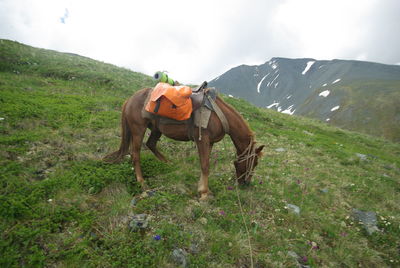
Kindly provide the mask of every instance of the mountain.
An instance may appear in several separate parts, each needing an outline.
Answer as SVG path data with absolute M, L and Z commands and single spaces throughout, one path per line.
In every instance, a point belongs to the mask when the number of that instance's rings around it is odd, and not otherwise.
M 241 65 L 230 70 L 209 82 L 209 85 L 218 88 L 222 93 L 245 99 L 258 106 L 273 109 L 283 113 L 299 115 L 310 117 L 344 128 L 383 137 L 395 141 L 400 141 L 400 66 L 349 60 L 316 60 L 308 58 L 302 59 L 273 58 L 262 65 L 254 66 Z
M 197 191 L 200 169 L 197 149 L 193 142 L 179 142 L 161 136 L 158 147 L 168 158 L 168 163 L 160 162 L 143 146 L 141 161 L 144 176 L 150 191 L 144 192 L 136 181 L 129 156 L 121 163 L 109 164 L 102 161 L 102 157 L 119 147 L 121 104 L 135 92 L 144 87 L 154 87 L 155 83 L 149 76 L 76 55 L 35 48 L 6 40 L 0 41 L 0 267 L 250 267 L 252 261 L 255 267 L 398 267 L 400 263 L 398 248 L 400 233 L 400 144 L 358 133 L 344 130 L 304 117 L 290 116 L 268 109 L 257 107 L 246 101 L 221 95 L 223 99 L 240 112 L 256 135 L 257 143 L 266 145 L 263 158 L 259 159 L 251 185 L 238 188 L 234 178 L 235 148 L 228 136 L 214 145 L 211 157 L 209 184 L 214 197 L 206 202 L 199 202 Z M 370 227 L 380 229 L 370 235 L 354 216 L 354 211 L 368 212 L 369 218 L 376 216 L 376 223 Z

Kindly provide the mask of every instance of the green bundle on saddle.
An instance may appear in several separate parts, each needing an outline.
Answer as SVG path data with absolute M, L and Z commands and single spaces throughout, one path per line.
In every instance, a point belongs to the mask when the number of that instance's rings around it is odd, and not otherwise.
M 153 77 L 159 82 L 167 83 L 173 86 L 175 85 L 175 81 L 171 78 L 165 73 L 160 71 L 159 71 L 155 73 Z

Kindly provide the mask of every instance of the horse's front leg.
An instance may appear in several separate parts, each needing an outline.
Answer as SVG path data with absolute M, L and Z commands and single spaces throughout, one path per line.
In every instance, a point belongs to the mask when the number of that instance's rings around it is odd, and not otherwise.
M 208 187 L 209 165 L 209 160 L 212 147 L 210 143 L 208 135 L 203 135 L 202 139 L 200 141 L 196 139 L 197 148 L 198 148 L 200 162 L 201 168 L 201 176 L 198 185 L 198 191 L 200 195 L 200 200 L 202 201 L 207 199 L 210 192 Z

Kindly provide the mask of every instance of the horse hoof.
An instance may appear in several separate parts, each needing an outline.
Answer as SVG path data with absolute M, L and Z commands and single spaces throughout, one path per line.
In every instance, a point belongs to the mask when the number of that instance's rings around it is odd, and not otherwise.
M 209 192 L 207 193 L 201 193 L 201 195 L 199 199 L 199 201 L 207 201 L 211 199 L 212 198 L 212 194 Z
M 142 184 L 141 182 L 141 187 L 143 192 L 145 192 L 151 189 L 147 186 L 147 184 L 143 182 Z
M 238 180 L 238 184 L 241 186 L 250 186 L 251 185 L 250 181 L 240 180 Z
M 208 200 L 209 198 L 208 194 L 201 194 L 201 198 L 200 196 L 199 201 L 203 201 L 203 202 Z

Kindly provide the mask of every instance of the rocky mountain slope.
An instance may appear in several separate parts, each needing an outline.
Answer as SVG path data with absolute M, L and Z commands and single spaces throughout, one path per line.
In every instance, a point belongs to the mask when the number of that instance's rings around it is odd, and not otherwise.
M 342 60 L 322 61 L 311 59 L 299 59 L 273 58 L 269 61 L 259 66 L 242 65 L 232 69 L 212 80 L 209 84 L 217 88 L 222 92 L 229 95 L 245 99 L 258 106 L 273 109 L 283 113 L 301 115 L 318 119 L 347 129 L 359 131 L 378 136 L 382 136 L 395 141 L 400 141 L 400 66 L 380 64 L 369 62 Z

